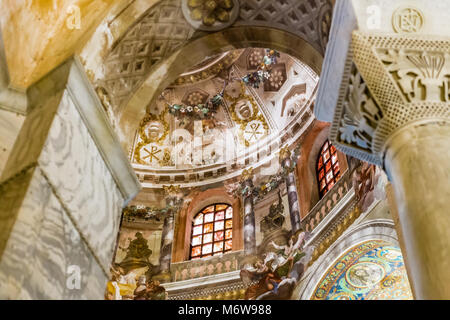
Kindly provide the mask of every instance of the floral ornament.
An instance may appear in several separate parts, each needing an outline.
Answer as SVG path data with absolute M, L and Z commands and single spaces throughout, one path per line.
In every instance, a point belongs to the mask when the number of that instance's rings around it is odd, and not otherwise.
M 142 221 L 142 220 L 146 221 L 153 220 L 157 222 L 163 221 L 165 216 L 172 213 L 177 212 L 180 208 L 183 202 L 183 198 L 180 198 L 163 208 L 159 208 L 133 205 L 123 209 L 123 220 L 129 222 Z
M 161 97 L 168 105 L 169 109 L 169 113 L 179 118 L 183 118 L 188 117 L 197 120 L 209 119 L 213 118 L 213 115 L 217 112 L 219 107 L 223 104 L 224 98 L 223 99 L 225 89 L 228 83 L 228 80 L 226 80 L 223 87 L 222 91 L 218 93 L 211 98 L 205 103 L 201 103 L 193 106 L 187 106 L 183 104 L 170 104 L 162 94 Z
M 192 20 L 196 21 L 200 21 L 206 26 L 210 26 L 214 25 L 218 21 L 224 23 L 229 21 L 231 16 L 231 12 L 234 6 L 233 0 L 188 0 L 187 4 L 190 11 L 190 16 Z
M 186 106 L 182 104 L 175 104 L 169 105 L 169 113 L 177 117 L 190 117 L 198 120 L 203 119 L 208 119 L 212 117 L 214 113 L 216 113 L 219 107 L 223 102 L 223 93 L 219 93 L 209 100 L 204 104 L 200 104 L 193 106 Z
M 267 49 L 266 54 L 262 59 L 257 71 L 249 73 L 241 79 L 245 84 L 251 86 L 255 88 L 259 88 L 260 84 L 269 79 L 271 75 L 272 65 L 276 64 L 278 60 L 276 59 L 280 57 L 280 53 L 274 50 Z
M 273 88 L 278 89 L 282 86 L 284 78 L 282 73 L 280 70 L 276 70 L 270 74 L 269 80 L 270 84 Z
M 253 194 L 253 202 L 256 203 L 264 198 L 270 192 L 277 189 L 285 180 L 289 173 L 293 172 L 297 164 L 300 154 L 300 144 L 292 151 L 291 156 L 290 167 L 284 167 L 276 174 L 271 176 L 266 180 L 258 185 L 252 188 L 242 183 L 243 180 L 241 178 L 241 183 L 231 183 L 227 184 L 227 193 L 234 196 L 239 197 L 247 197 Z
M 211 119 L 218 110 L 218 109 L 223 103 L 225 90 L 231 80 L 237 80 L 242 81 L 243 84 L 251 86 L 255 88 L 259 88 L 260 84 L 269 79 L 271 76 L 272 65 L 276 63 L 278 58 L 280 57 L 280 53 L 274 50 L 267 49 L 265 54 L 256 72 L 252 72 L 241 78 L 231 78 L 229 73 L 228 79 L 225 80 L 224 85 L 221 91 L 215 95 L 205 103 L 201 103 L 196 105 L 172 104 L 167 101 L 162 94 L 161 98 L 166 101 L 169 107 L 169 113 L 179 118 L 183 118 L 188 117 L 196 120 Z M 199 0 L 193 0 L 188 3 L 194 3 L 200 6 L 209 1 Z
M 205 99 L 205 93 L 198 91 L 193 91 L 195 92 L 191 92 L 188 96 L 185 103 L 191 106 L 194 106 L 203 103 L 203 102 Z

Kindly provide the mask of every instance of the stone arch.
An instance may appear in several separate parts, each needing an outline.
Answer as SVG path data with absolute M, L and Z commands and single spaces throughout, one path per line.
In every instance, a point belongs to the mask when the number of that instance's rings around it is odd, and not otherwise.
M 303 142 L 302 144 L 301 155 L 297 164 L 297 175 L 299 183 L 298 184 L 298 190 L 300 202 L 300 212 L 302 218 L 306 216 L 311 209 L 315 206 L 317 202 L 321 200 L 319 195 L 316 168 L 317 159 L 321 148 L 324 143 L 328 138 L 329 134 L 329 124 L 324 122 L 316 121 L 310 132 Z M 346 156 L 338 150 L 337 152 L 342 174 L 347 170 L 348 166 Z
M 319 283 L 330 268 L 345 252 L 369 240 L 378 240 L 383 241 L 398 247 L 399 243 L 393 220 L 383 219 L 376 219 L 367 221 L 350 228 L 333 244 L 326 250 L 324 254 L 309 267 L 306 273 L 295 291 L 295 297 L 300 300 L 306 300 L 310 299 Z
M 115 44 L 105 60 L 105 77 L 99 81 L 112 92 L 116 115 L 120 120 L 120 126 L 126 137 L 122 143 L 127 150 L 132 143 L 133 133 L 145 113 L 145 108 L 158 97 L 162 90 L 173 82 L 177 76 L 206 57 L 234 49 L 249 47 L 269 47 L 289 54 L 305 63 L 316 73 L 320 74 L 328 30 L 321 21 L 331 13 L 331 0 L 285 0 L 267 3 L 263 1 L 240 1 L 239 16 L 235 23 L 229 28 L 213 33 L 196 30 L 183 18 L 180 1 L 165 1 L 154 6 L 144 13 Z
M 328 137 L 329 125 L 323 122 L 315 121 L 309 133 L 306 137 L 302 144 L 301 150 L 296 169 L 297 177 L 297 188 L 299 197 L 300 211 L 301 218 L 305 217 L 319 200 L 319 197 L 317 183 L 315 168 L 315 163 L 320 147 L 327 138 Z

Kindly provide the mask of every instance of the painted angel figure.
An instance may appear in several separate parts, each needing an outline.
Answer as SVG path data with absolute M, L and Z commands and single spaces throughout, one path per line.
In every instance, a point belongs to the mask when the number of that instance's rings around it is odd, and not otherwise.
M 281 280 L 273 271 L 272 266 L 273 260 L 274 262 L 273 256 L 267 257 L 266 255 L 264 261 L 260 260 L 255 263 L 254 265 L 241 270 L 240 275 L 243 282 L 248 285 L 245 295 L 245 300 L 254 300 L 268 292 L 275 291 L 278 289 L 278 285 Z
M 305 240 L 306 234 L 305 232 L 301 232 L 298 236 L 297 240 L 294 244 L 295 236 L 292 236 L 289 240 L 288 245 L 280 245 L 275 244 L 272 240 L 271 244 L 274 248 L 278 250 L 278 255 L 277 259 L 278 263 L 277 270 L 278 274 L 283 277 L 287 276 L 292 268 L 293 265 L 305 255 L 302 251 L 302 248 Z

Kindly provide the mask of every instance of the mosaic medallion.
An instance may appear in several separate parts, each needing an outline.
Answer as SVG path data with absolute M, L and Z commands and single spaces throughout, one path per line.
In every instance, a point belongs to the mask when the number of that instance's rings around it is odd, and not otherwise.
M 412 294 L 408 280 L 401 252 L 398 248 L 384 241 L 372 240 L 358 245 L 345 252 L 327 271 L 317 286 L 315 291 L 311 298 L 313 300 L 412 300 Z
M 345 276 L 347 281 L 353 286 L 359 288 L 364 288 L 372 286 L 376 284 L 382 280 L 386 273 L 382 266 L 378 264 L 370 262 L 360 262 L 351 266 L 347 271 Z

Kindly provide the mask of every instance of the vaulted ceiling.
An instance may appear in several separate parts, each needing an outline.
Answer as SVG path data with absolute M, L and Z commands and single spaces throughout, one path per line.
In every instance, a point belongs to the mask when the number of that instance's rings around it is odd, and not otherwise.
M 91 0 L 5 0 L 0 3 L 2 14 L 0 23 L 10 78 L 10 87 L 23 91 L 65 60 L 74 54 L 79 56 L 94 87 L 102 87 L 108 98 L 113 116 L 118 123 L 117 130 L 125 151 L 132 153 L 136 130 L 151 105 L 156 103 L 161 92 L 176 81 L 188 81 L 190 75 L 178 77 L 206 58 L 212 58 L 235 49 L 255 47 L 269 47 L 292 55 L 319 75 L 331 22 L 333 0 L 246 0 L 214 1 L 214 9 L 209 16 L 196 17 L 204 1 L 173 0 Z M 266 117 L 269 126 L 276 127 L 276 122 Z M 290 88 L 295 91 L 301 88 Z

